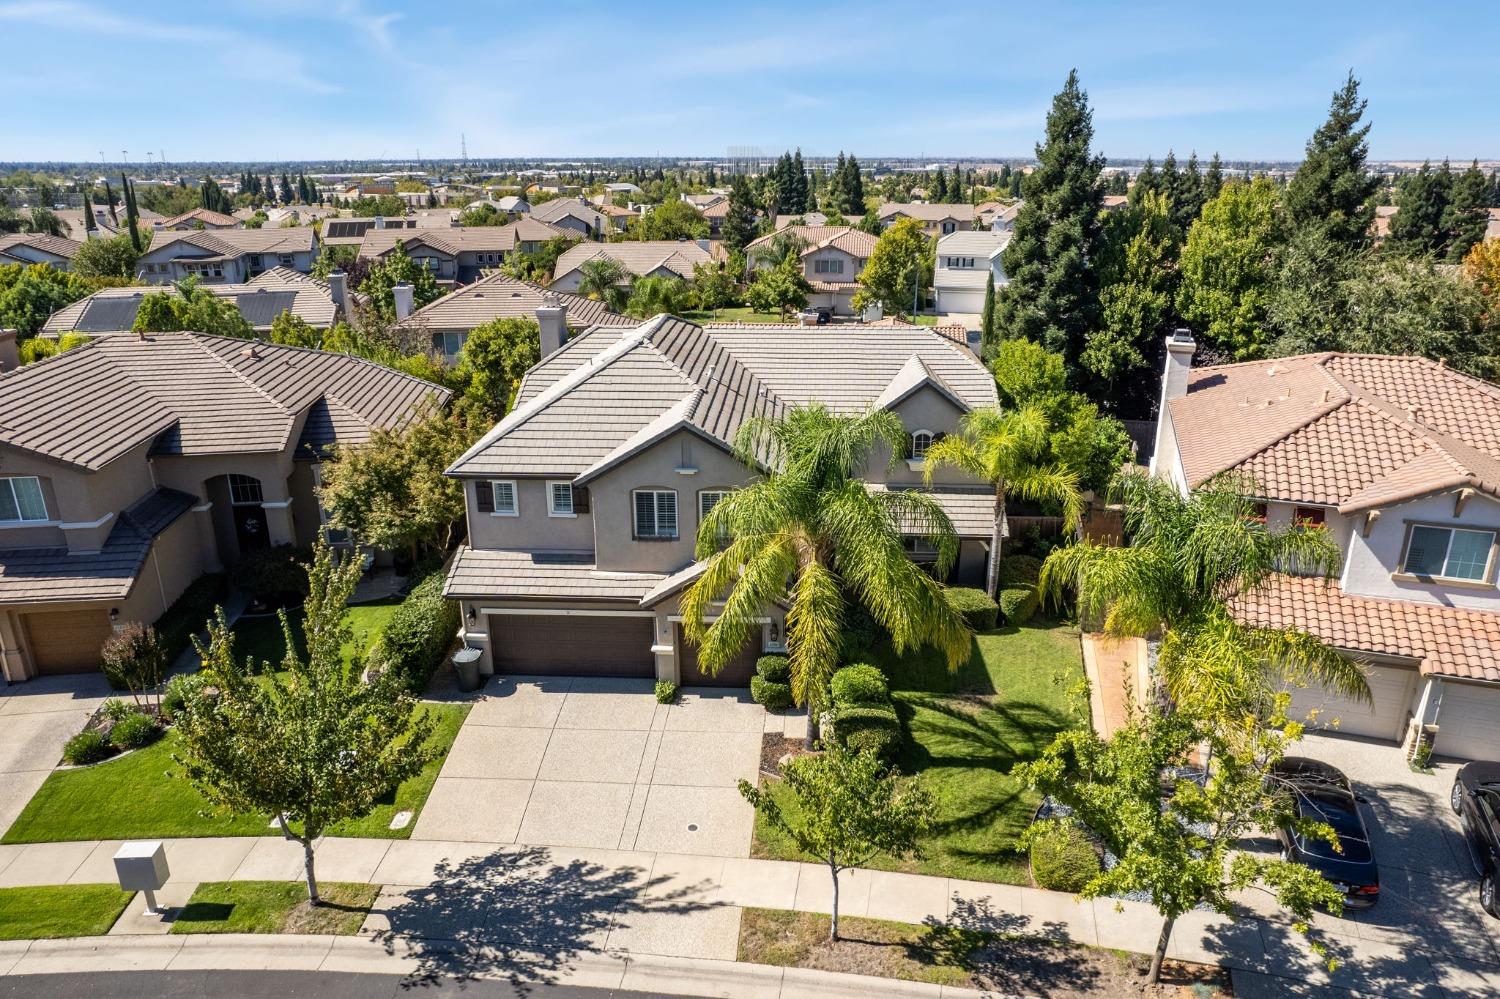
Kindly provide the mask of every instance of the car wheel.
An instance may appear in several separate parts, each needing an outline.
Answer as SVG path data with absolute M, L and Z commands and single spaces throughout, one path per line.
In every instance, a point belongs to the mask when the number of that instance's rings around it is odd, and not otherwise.
M 1482 877 L 1480 888 L 1480 899 L 1482 907 L 1491 915 L 1500 918 L 1500 901 L 1497 896 L 1496 880 L 1494 874 L 1487 874 Z
M 1455 781 L 1450 797 L 1450 805 L 1453 811 L 1457 814 L 1461 814 L 1464 795 L 1463 786 L 1457 781 Z

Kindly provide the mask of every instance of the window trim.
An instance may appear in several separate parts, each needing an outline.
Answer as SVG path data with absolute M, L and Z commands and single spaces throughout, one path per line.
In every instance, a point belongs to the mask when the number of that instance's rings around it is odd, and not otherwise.
M 17 511 L 17 518 L 0 520 L 0 524 L 10 526 L 43 525 L 51 522 L 41 478 L 36 475 L 7 475 L 0 478 L 10 492 Z M 36 483 L 37 494 L 42 506 L 42 516 L 38 518 L 28 518 L 23 515 L 22 505 L 14 485 L 14 480 L 29 480 Z
M 264 490 L 262 482 L 259 478 L 238 473 L 228 473 L 228 487 L 231 506 L 262 506 L 264 502 Z M 236 499 L 236 486 L 248 487 L 253 482 L 255 491 L 259 496 L 254 499 Z M 244 481 L 237 483 L 237 478 Z
M 680 513 L 677 490 L 659 487 L 648 487 L 631 490 L 631 519 L 633 540 L 650 542 L 679 541 L 681 532 Z M 638 496 L 648 494 L 658 497 L 652 504 L 652 512 L 653 528 L 659 532 L 644 536 L 640 531 Z M 659 500 L 660 495 L 672 495 L 674 524 L 671 535 L 659 534 L 660 509 Z
M 1500 528 L 1413 520 L 1407 520 L 1405 524 L 1405 532 L 1397 570 L 1392 573 L 1392 578 L 1401 581 L 1487 589 L 1494 589 L 1494 572 L 1500 547 Z M 1414 531 L 1418 528 L 1424 528 L 1447 531 L 1449 535 L 1448 545 L 1445 549 L 1442 568 L 1446 569 L 1454 531 L 1491 535 L 1490 543 L 1483 574 L 1477 578 L 1460 577 L 1437 574 L 1421 574 L 1408 571 L 1406 567 Z
M 547 491 L 548 513 L 549 517 L 564 519 L 575 519 L 578 515 L 574 507 L 574 499 L 573 486 L 570 480 L 548 480 L 546 483 Z M 557 508 L 557 492 L 559 486 L 567 490 L 568 509 L 564 511 Z
M 513 479 L 490 479 L 489 481 L 492 493 L 492 510 L 489 515 L 497 517 L 518 517 L 520 512 L 519 507 L 519 493 L 517 481 Z M 496 490 L 497 485 L 508 485 L 510 489 L 511 501 L 511 509 L 501 511 Z

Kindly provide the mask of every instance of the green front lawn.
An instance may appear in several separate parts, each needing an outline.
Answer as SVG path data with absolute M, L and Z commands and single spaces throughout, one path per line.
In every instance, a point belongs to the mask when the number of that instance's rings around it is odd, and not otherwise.
M 74 885 L 0 888 L 0 941 L 106 935 L 134 895 L 110 884 L 78 884 Z
M 285 644 L 279 614 L 239 619 L 231 629 L 235 639 L 235 652 L 239 657 L 268 663 L 277 669 L 285 656 Z M 367 653 L 402 601 L 399 595 L 381 601 L 349 606 L 344 618 L 354 633 L 354 641 L 344 649 L 346 658 L 351 658 L 356 652 Z M 305 651 L 301 646 L 302 609 L 288 610 L 288 619 L 299 653 Z
M 691 311 L 683 313 L 681 318 L 700 323 L 730 323 L 734 322 L 766 324 L 776 324 L 790 321 L 777 313 L 766 313 L 758 312 L 748 307 L 730 307 L 714 310 Z
M 379 893 L 379 885 L 338 882 L 321 882 L 318 887 L 322 905 L 315 909 L 307 905 L 307 889 L 304 882 L 257 881 L 204 882 L 196 888 L 170 929 L 175 934 L 222 933 L 288 933 L 338 935 L 351 935 L 358 932 Z
M 88 767 L 52 773 L 0 841 L 6 843 L 182 837 L 280 835 L 268 826 L 268 817 L 206 814 L 209 805 L 187 779 L 179 775 L 171 757 L 178 737 L 170 731 L 155 744 L 114 760 Z M 329 830 L 329 835 L 408 839 L 416 819 L 399 831 L 387 828 L 395 814 L 403 809 L 419 813 L 471 705 L 426 703 L 420 709 L 436 717 L 433 739 L 440 752 L 421 774 L 402 784 L 366 818 L 340 823 Z
M 930 648 L 903 658 L 888 650 L 878 664 L 886 671 L 906 735 L 899 763 L 905 773 L 919 776 L 937 800 L 937 831 L 924 842 L 922 859 L 901 861 L 881 856 L 868 867 L 1014 884 L 1028 884 L 1027 857 L 1016 845 L 1040 800 L 1008 775 L 1015 763 L 1036 758 L 1062 728 L 1088 720 L 1072 716 L 1068 691 L 1083 678 L 1077 628 L 1043 621 L 1019 628 L 1007 627 L 976 636 L 972 658 L 953 674 Z M 754 856 L 812 860 L 799 854 L 794 844 L 757 816 Z

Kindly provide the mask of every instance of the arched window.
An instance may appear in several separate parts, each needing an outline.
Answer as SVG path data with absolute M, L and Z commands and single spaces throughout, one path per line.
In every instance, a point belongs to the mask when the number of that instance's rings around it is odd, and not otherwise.
M 916 430 L 910 436 L 908 451 L 908 458 L 914 460 L 920 460 L 924 459 L 934 440 L 934 436 L 931 432 L 924 430 Z

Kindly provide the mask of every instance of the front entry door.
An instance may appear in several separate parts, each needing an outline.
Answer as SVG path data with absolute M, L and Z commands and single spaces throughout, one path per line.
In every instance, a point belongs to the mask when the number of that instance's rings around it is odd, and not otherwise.
M 237 543 L 241 554 L 270 547 L 268 525 L 264 509 L 258 505 L 238 505 L 232 507 Z

